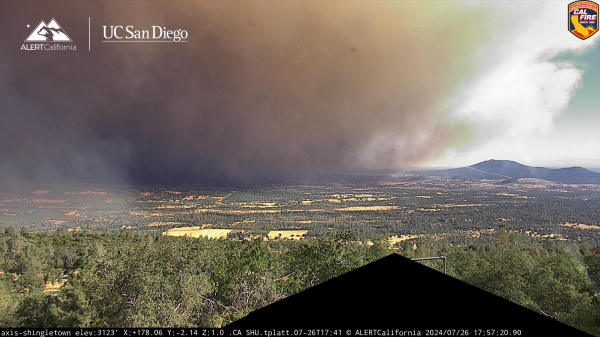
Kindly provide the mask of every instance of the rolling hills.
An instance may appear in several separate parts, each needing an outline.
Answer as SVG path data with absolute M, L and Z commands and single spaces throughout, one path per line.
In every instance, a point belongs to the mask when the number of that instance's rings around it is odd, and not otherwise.
M 460 168 L 438 170 L 424 171 L 419 172 L 419 175 L 443 177 L 458 177 L 475 180 L 488 179 L 514 180 L 524 178 L 533 178 L 566 184 L 600 184 L 600 173 L 594 172 L 581 167 L 573 167 L 553 169 L 548 168 L 527 166 L 514 161 L 506 160 L 489 160 L 469 166 Z

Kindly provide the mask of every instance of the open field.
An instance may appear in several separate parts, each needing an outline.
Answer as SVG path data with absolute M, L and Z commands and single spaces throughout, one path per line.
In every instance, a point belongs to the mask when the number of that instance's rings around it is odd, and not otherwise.
M 270 238 L 270 231 L 281 231 L 284 238 L 286 231 L 310 231 L 310 237 L 320 237 L 331 231 L 349 230 L 354 232 L 363 240 L 383 235 L 401 238 L 412 236 L 436 241 L 442 238 L 479 238 L 484 239 L 492 234 L 487 230 L 501 227 L 522 232 L 533 238 L 548 240 L 580 240 L 585 237 L 600 241 L 600 185 L 582 185 L 562 184 L 539 180 L 521 179 L 507 183 L 499 180 L 472 181 L 460 178 L 425 178 L 398 175 L 392 176 L 357 178 L 345 177 L 345 181 L 324 183 L 298 182 L 260 187 L 210 188 L 186 186 L 118 188 L 114 187 L 74 187 L 64 189 L 36 187 L 26 190 L 0 193 L 0 225 L 19 227 L 24 226 L 33 231 L 50 231 L 67 230 L 80 233 L 112 231 L 168 231 L 169 235 L 189 236 L 222 237 L 234 229 L 247 237 Z
M 575 223 L 566 223 L 562 224 L 561 222 L 560 226 L 575 228 L 580 229 L 591 229 L 600 230 L 600 226 L 596 225 L 577 224 Z
M 289 239 L 296 240 L 300 240 L 305 239 L 307 234 L 308 234 L 308 230 L 283 230 L 281 231 L 270 231 L 267 236 L 270 240 L 280 239 L 284 240 Z
M 163 233 L 163 235 L 172 236 L 185 236 L 198 238 L 199 237 L 203 237 L 207 238 L 212 239 L 226 238 L 227 236 L 232 230 L 228 229 L 204 229 L 201 227 L 181 227 L 179 228 L 174 228 Z
M 390 249 L 396 249 L 395 246 L 397 244 L 404 241 L 413 240 L 419 238 L 419 236 L 417 235 L 403 235 L 397 236 L 399 235 L 395 235 L 388 238 L 389 245 Z M 374 245 L 374 244 L 371 240 L 367 240 L 367 245 L 370 246 Z
M 341 211 L 358 212 L 381 211 L 395 210 L 399 209 L 399 206 L 394 205 L 390 206 L 389 205 L 385 206 L 352 206 L 343 208 L 339 208 L 335 210 L 337 211 Z
M 66 279 L 62 279 L 61 281 L 57 282 L 50 283 L 46 283 L 43 290 L 43 293 L 48 294 L 58 293 L 60 289 L 67 281 Z

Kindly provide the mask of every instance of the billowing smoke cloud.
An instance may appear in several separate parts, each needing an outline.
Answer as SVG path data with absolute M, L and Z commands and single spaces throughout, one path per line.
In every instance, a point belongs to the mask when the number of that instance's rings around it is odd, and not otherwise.
M 444 11 L 439 3 L 379 2 L 215 2 L 58 2 L 21 1 L 3 3 L 0 48 L 0 172 L 3 181 L 18 179 L 70 179 L 87 181 L 144 182 L 243 182 L 327 172 L 343 172 L 417 164 L 434 156 L 461 139 L 463 125 L 451 123 L 439 110 L 440 101 L 455 82 L 456 74 L 469 63 L 464 53 L 479 36 L 475 29 L 455 29 L 467 10 Z M 137 29 L 151 29 L 152 25 L 189 31 L 188 43 L 102 43 L 102 25 L 132 25 Z M 54 16 L 77 45 L 78 51 L 19 51 L 21 45 L 33 26 Z M 87 50 L 87 19 L 91 17 L 91 51 Z
M 568 2 L 521 2 L 517 3 L 497 2 L 492 4 L 500 28 L 490 32 L 490 44 L 481 50 L 477 62 L 473 64 L 477 75 L 467 82 L 461 92 L 455 96 L 449 109 L 454 119 L 461 120 L 471 126 L 474 141 L 449 153 L 438 165 L 463 165 L 493 158 L 510 158 L 528 163 L 553 157 L 540 153 L 539 144 L 532 145 L 533 134 L 547 134 L 552 131 L 555 118 L 568 108 L 571 99 L 580 85 L 583 72 L 571 62 L 557 60 L 558 55 L 568 52 L 575 53 L 583 51 L 598 42 L 598 35 L 582 42 L 566 29 L 566 10 Z

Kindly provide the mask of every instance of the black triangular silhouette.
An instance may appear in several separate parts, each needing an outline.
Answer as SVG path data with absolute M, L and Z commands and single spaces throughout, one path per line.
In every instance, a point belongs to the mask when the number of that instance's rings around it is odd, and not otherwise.
M 343 336 L 349 330 L 356 336 L 366 329 L 398 329 L 404 331 L 420 331 L 422 336 L 428 335 L 427 330 L 457 329 L 455 336 L 466 336 L 460 330 L 469 330 L 469 336 L 591 336 L 574 328 L 425 266 L 396 254 L 392 254 L 384 258 L 255 311 L 226 327 L 233 329 L 269 328 L 276 329 L 343 329 Z M 429 331 L 431 336 L 444 335 Z

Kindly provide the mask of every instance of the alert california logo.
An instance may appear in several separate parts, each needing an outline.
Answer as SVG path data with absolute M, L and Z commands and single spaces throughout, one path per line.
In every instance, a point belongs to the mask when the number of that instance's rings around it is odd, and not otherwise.
M 71 42 L 73 42 L 61 25 L 53 17 L 47 25 L 43 19 L 37 26 L 34 26 L 21 48 L 21 50 L 25 50 L 29 51 L 36 50 L 76 50 L 76 46 Z M 28 28 L 32 27 L 29 23 L 25 26 Z
M 588 38 L 595 34 L 598 30 L 598 9 L 599 7 L 597 3 L 590 1 L 576 1 L 568 4 L 568 30 L 574 35 L 583 40 Z

